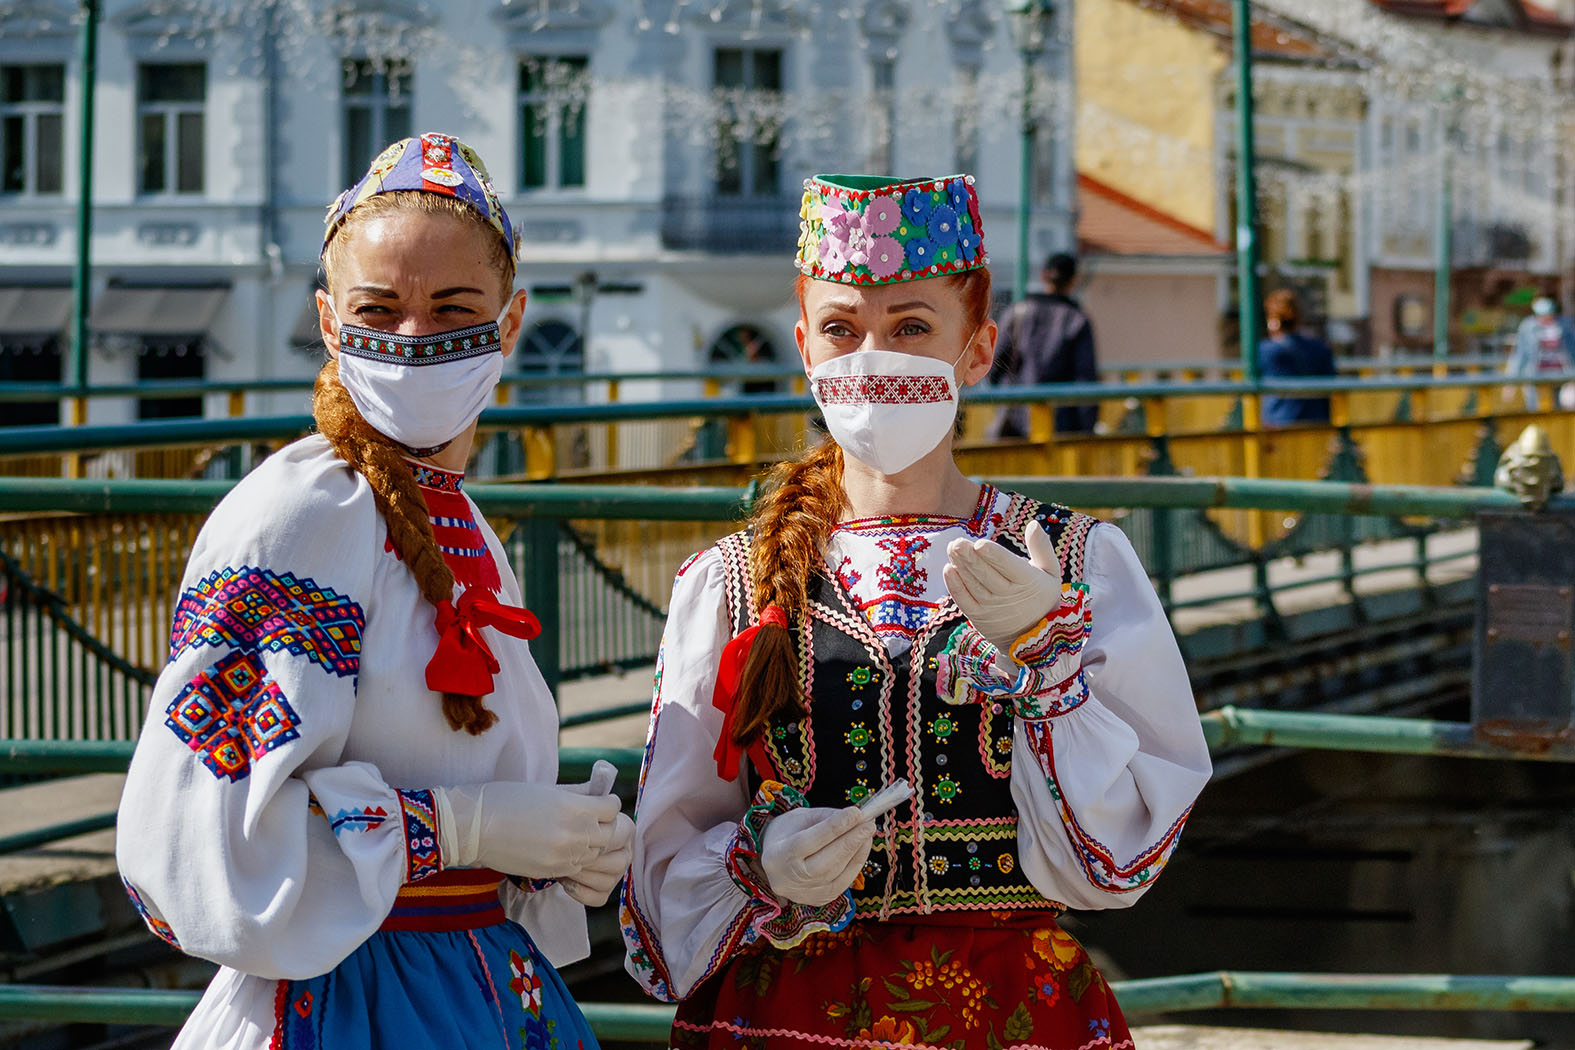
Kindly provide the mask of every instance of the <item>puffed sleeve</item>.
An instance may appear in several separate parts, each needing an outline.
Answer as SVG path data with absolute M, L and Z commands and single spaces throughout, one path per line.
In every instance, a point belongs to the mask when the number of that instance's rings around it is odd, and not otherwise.
M 1101 523 L 1090 532 L 1085 551 L 1087 609 L 1078 611 L 1090 621 L 1085 637 L 1070 641 L 1064 632 L 1026 659 L 1065 671 L 1040 673 L 1037 687 L 1017 704 L 1011 787 L 1019 812 L 1019 852 L 1025 873 L 1044 896 L 1081 909 L 1128 907 L 1154 882 L 1175 847 L 1192 804 L 1210 777 L 1211 764 L 1182 658 L 1164 611 L 1127 537 L 1115 526 Z
M 154 932 L 186 952 L 264 978 L 306 978 L 329 971 L 379 928 L 401 886 L 440 870 L 432 792 L 392 789 L 372 764 L 340 761 L 355 705 L 362 638 L 384 533 L 366 482 L 332 456 L 310 456 L 293 446 L 246 478 L 215 510 L 192 548 L 173 625 L 168 663 L 158 678 L 123 793 L 118 820 L 117 862 L 133 900 Z
M 791 945 L 815 930 L 840 928 L 851 914 L 851 899 L 846 896 L 823 908 L 808 908 L 775 900 L 758 871 L 759 836 L 769 816 L 805 802 L 794 790 L 769 781 L 751 798 L 742 776 L 730 781 L 719 775 L 714 753 L 724 718 L 711 701 L 723 649 L 732 636 L 725 597 L 725 573 L 721 554 L 713 547 L 686 564 L 676 580 L 657 664 L 652 716 L 637 800 L 632 866 L 625 883 L 621 914 L 628 972 L 653 996 L 670 1002 L 684 997 L 742 947 L 763 936 L 776 945 Z

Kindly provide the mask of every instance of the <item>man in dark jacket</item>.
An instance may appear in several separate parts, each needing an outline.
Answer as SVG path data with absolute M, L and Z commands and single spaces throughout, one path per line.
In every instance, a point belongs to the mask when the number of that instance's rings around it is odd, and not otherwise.
M 1098 381 L 1092 324 L 1070 293 L 1076 278 L 1076 259 L 1067 253 L 1055 253 L 1047 259 L 1042 275 L 1047 292 L 1032 293 L 1010 307 L 1001 320 L 993 379 L 997 386 Z M 1054 431 L 1059 434 L 1092 432 L 1098 413 L 1098 405 L 1060 405 L 1054 409 Z M 1022 437 L 1028 433 L 1026 404 L 1003 406 L 992 427 L 993 437 Z

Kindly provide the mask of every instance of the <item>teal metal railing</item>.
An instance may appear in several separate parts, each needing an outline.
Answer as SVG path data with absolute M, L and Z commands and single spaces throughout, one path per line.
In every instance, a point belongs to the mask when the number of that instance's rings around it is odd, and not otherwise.
M 8 383 L 0 389 L 0 404 L 57 400 L 78 396 L 91 399 L 294 393 L 311 391 L 314 379 L 309 377 L 289 379 L 215 380 L 193 381 L 157 380 L 139 384 L 104 384 L 78 390 L 67 384 L 33 383 Z M 803 369 L 796 366 L 742 366 L 689 369 L 548 374 L 512 373 L 501 377 L 500 386 L 519 391 L 575 390 L 627 383 L 698 383 L 791 382 L 804 379 Z M 1240 372 L 1239 359 L 1203 361 L 1104 363 L 1098 367 L 1102 377 L 1232 375 Z M 1341 374 L 1395 375 L 1430 371 L 1440 362 L 1430 354 L 1379 359 L 1350 357 L 1337 359 L 1336 366 Z M 1495 355 L 1454 355 L 1441 363 L 1453 374 L 1502 371 L 1505 358 Z
M 1219 971 L 1187 975 L 1110 981 L 1111 989 L 1128 1015 L 1226 1009 L 1447 1010 L 1540 1011 L 1563 1012 L 1575 1010 L 1575 978 L 1559 976 L 1446 975 L 1436 974 L 1338 974 Z M 0 1019 L 174 1027 L 183 1023 L 201 996 L 194 991 L 13 985 L 0 985 Z M 578 1004 L 598 1039 L 666 1045 L 675 1008 L 666 1005 L 583 1002 Z
M 226 481 L 0 479 L 0 512 L 31 516 L 0 524 L 0 571 L 8 582 L 0 673 L 12 711 L 3 711 L 9 734 L 68 737 L 128 737 L 138 724 L 148 682 L 164 657 L 157 644 L 168 630 L 148 596 L 172 597 L 177 588 L 185 553 L 163 549 L 182 533 L 168 522 L 172 515 L 204 515 L 232 484 Z M 1474 487 L 1376 487 L 1350 482 L 1152 477 L 1103 479 L 1000 478 L 998 483 L 1033 496 L 1087 506 L 1131 508 L 1115 517 L 1155 577 L 1160 594 L 1176 610 L 1198 602 L 1252 598 L 1271 621 L 1283 591 L 1269 587 L 1267 567 L 1275 557 L 1320 551 L 1339 553 L 1339 571 L 1291 585 L 1337 581 L 1349 595 L 1363 574 L 1405 568 L 1424 586 L 1429 568 L 1447 556 L 1431 552 L 1425 540 L 1434 530 L 1485 509 L 1517 507 L 1509 493 Z M 469 491 L 506 536 L 505 547 L 544 629 L 532 648 L 549 683 L 651 663 L 659 642 L 667 587 L 678 562 L 732 528 L 748 507 L 748 489 L 555 485 L 476 485 Z M 44 515 L 116 515 L 122 526 L 103 532 L 97 545 L 118 544 L 120 552 L 93 552 L 104 565 L 93 584 L 114 591 L 109 569 L 121 575 L 115 610 L 91 610 L 35 583 L 17 550 Z M 1273 508 L 1301 515 L 1296 529 L 1262 551 L 1253 551 L 1223 535 L 1203 511 L 1213 508 Z M 50 579 L 77 580 L 90 576 L 67 563 L 91 554 L 64 526 L 50 543 L 29 547 L 35 560 L 47 554 Z M 1252 569 L 1235 588 L 1190 601 L 1171 601 L 1177 583 L 1203 571 L 1234 566 Z M 141 649 L 116 652 L 85 623 L 120 623 L 136 615 L 148 621 L 134 636 Z M 1398 560 L 1356 567 L 1353 553 L 1364 541 L 1398 537 L 1414 543 Z M 140 558 L 154 545 L 161 559 Z

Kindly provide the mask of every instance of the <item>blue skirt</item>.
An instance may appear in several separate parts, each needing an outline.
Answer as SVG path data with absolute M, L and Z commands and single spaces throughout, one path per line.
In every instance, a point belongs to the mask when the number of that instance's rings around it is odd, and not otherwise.
M 309 979 L 279 981 L 276 997 L 273 1049 L 288 1050 L 600 1050 L 597 1041 L 557 972 L 538 950 L 525 930 L 505 917 L 497 898 L 498 873 L 478 870 L 445 871 L 404 888 L 385 926 L 328 974 Z

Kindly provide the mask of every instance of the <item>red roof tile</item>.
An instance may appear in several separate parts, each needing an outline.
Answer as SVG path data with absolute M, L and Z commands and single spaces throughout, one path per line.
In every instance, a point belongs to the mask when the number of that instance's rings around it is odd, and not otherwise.
M 1265 17 L 1261 10 L 1252 17 L 1251 33 L 1253 53 L 1291 59 L 1312 59 L 1329 60 L 1337 57 L 1336 51 L 1327 45 L 1315 30 L 1280 16 Z M 1233 6 L 1230 0 L 1134 0 L 1141 6 L 1171 14 L 1182 22 L 1220 37 L 1229 45 L 1232 40 Z
M 1466 16 L 1480 0 L 1368 0 L 1375 6 L 1392 14 L 1454 22 L 1471 22 Z M 1571 32 L 1571 23 L 1560 18 L 1557 13 L 1530 0 L 1507 0 L 1509 8 L 1518 15 L 1512 24 L 1470 23 L 1492 28 L 1564 35 Z
M 1217 241 L 1206 232 L 1125 194 L 1090 176 L 1079 173 L 1077 177 L 1079 213 L 1077 233 L 1080 252 L 1084 254 L 1182 256 L 1216 255 L 1228 251 L 1228 247 Z

